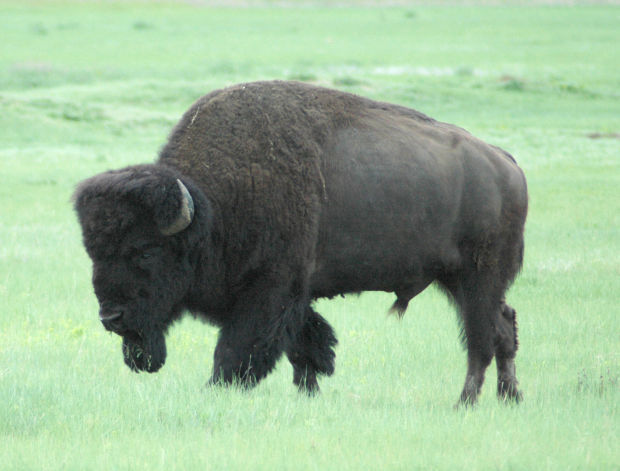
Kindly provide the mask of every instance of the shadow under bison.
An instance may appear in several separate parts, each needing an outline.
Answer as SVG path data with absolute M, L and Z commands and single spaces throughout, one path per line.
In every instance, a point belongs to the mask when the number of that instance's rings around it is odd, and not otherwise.
M 295 384 L 308 393 L 318 390 L 317 374 L 333 374 L 336 338 L 328 322 L 312 309 L 313 299 L 369 290 L 394 292 L 397 298 L 392 309 L 402 316 L 410 299 L 435 281 L 458 307 L 468 354 L 468 368 L 460 403 L 475 403 L 488 365 L 496 357 L 499 397 L 519 400 L 514 362 L 517 348 L 516 312 L 505 303 L 505 292 L 519 271 L 523 260 L 523 233 L 528 201 L 525 177 L 509 153 L 483 142 L 458 127 L 433 120 L 418 111 L 308 84 L 275 81 L 242 84 L 210 93 L 193 104 L 173 130 L 156 163 L 133 166 L 96 175 L 80 183 L 73 197 L 86 249 L 93 262 L 93 283 L 104 327 L 123 337 L 122 350 L 126 365 L 136 371 L 156 372 L 166 360 L 165 332 L 187 310 L 220 328 L 211 382 L 253 385 L 269 373 L 284 351 L 293 366 Z

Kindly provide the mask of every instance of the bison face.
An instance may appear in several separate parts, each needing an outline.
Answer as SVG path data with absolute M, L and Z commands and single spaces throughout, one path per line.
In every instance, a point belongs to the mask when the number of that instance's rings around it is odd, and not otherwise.
M 76 210 L 82 227 L 84 245 L 93 262 L 93 285 L 100 307 L 99 318 L 106 329 L 121 336 L 124 361 L 134 371 L 156 372 L 163 366 L 166 358 L 165 334 L 170 324 L 180 316 L 183 300 L 192 282 L 193 272 L 184 235 L 192 219 L 194 210 L 191 196 L 185 186 L 169 170 L 155 166 L 140 166 L 98 175 L 81 183 L 74 197 Z
M 142 370 L 154 373 L 165 363 L 166 349 L 164 335 L 168 327 L 180 314 L 182 300 L 188 289 L 188 281 L 192 276 L 189 264 L 183 255 L 164 240 L 139 236 L 133 234 L 126 237 L 118 244 L 116 253 L 113 257 L 105 259 L 93 258 L 93 284 L 100 307 L 99 318 L 106 329 L 123 337 L 123 352 L 125 363 L 134 371 Z

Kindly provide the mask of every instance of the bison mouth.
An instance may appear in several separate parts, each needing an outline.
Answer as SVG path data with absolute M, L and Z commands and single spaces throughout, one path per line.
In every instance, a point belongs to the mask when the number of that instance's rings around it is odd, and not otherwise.
M 151 373 L 158 371 L 164 365 L 166 357 L 166 346 L 163 332 L 157 331 L 147 335 L 130 332 L 125 332 L 123 335 L 122 350 L 125 364 L 134 372 L 145 371 Z

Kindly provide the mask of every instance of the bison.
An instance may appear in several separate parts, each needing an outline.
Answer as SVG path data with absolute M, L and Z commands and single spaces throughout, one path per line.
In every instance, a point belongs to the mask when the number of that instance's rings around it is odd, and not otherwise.
M 525 177 L 512 156 L 499 148 L 480 141 L 461 128 L 434 120 L 415 110 L 309 84 L 281 81 L 269 81 L 236 85 L 210 93 L 194 103 L 177 124 L 154 164 L 138 165 L 99 174 L 79 183 L 73 198 L 87 253 L 93 261 L 92 283 L 100 306 L 99 317 L 105 328 L 121 336 L 124 361 L 134 371 L 156 372 L 166 360 L 165 333 L 186 311 L 220 328 L 210 384 L 254 385 L 271 371 L 284 351 L 294 369 L 294 383 L 309 394 L 318 390 L 317 375 L 333 374 L 336 339 L 330 324 L 312 308 L 314 299 L 371 290 L 396 293 L 393 310 L 402 316 L 410 299 L 435 282 L 457 306 L 469 363 L 459 403 L 475 404 L 488 366 L 495 356 L 498 373 L 498 396 L 517 401 L 521 398 L 514 363 L 518 342 L 515 310 L 505 303 L 505 293 L 522 267 L 524 226 L 528 202 Z

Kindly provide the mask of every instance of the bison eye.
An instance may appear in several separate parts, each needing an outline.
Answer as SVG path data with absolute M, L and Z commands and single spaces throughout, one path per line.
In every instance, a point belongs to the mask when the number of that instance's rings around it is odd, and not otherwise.
M 149 247 L 144 249 L 135 249 L 131 256 L 131 260 L 134 264 L 144 268 L 150 265 L 151 261 L 157 257 L 161 252 L 161 247 Z

